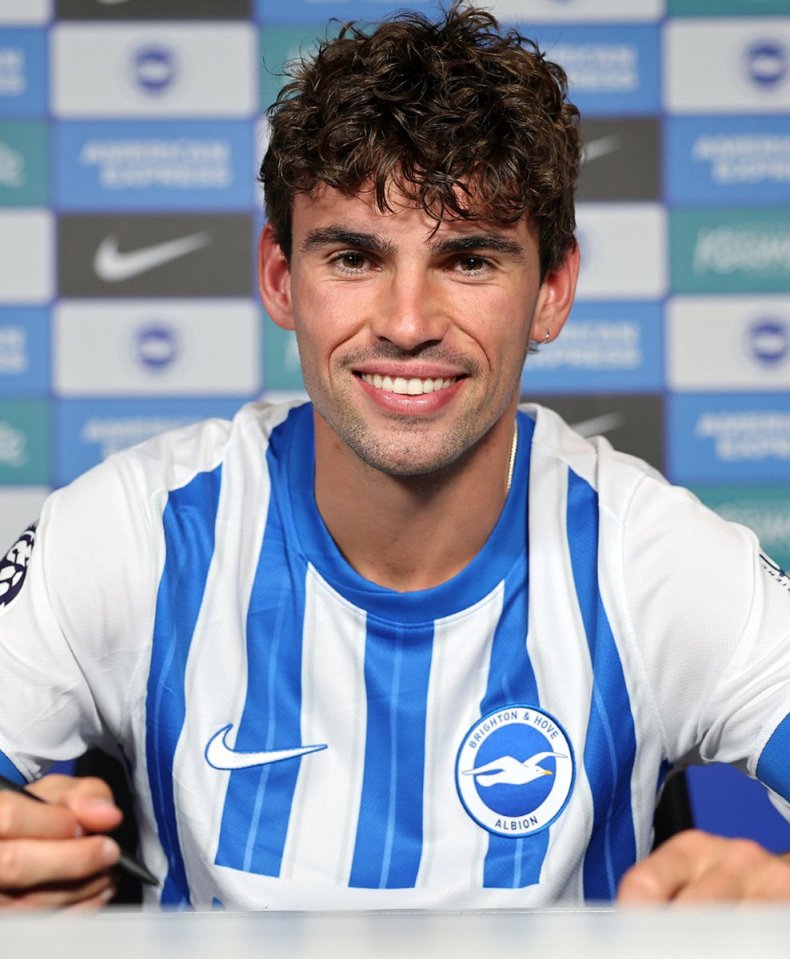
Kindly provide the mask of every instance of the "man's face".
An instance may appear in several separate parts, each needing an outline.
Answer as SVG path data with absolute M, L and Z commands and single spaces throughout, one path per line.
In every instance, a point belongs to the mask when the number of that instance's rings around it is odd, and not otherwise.
M 541 341 L 546 328 L 553 338 L 567 313 L 557 313 L 556 271 L 540 285 L 538 250 L 534 231 L 525 219 L 509 224 L 483 220 L 437 223 L 402 197 L 393 212 L 380 212 L 367 191 L 350 197 L 324 186 L 314 196 L 296 195 L 293 212 L 293 239 L 290 268 L 268 231 L 262 241 L 261 287 L 268 310 L 278 324 L 296 331 L 305 385 L 317 411 L 316 430 L 330 429 L 360 458 L 378 470 L 401 476 L 424 474 L 445 468 L 474 447 L 504 415 L 511 419 L 518 401 L 520 377 L 531 333 Z

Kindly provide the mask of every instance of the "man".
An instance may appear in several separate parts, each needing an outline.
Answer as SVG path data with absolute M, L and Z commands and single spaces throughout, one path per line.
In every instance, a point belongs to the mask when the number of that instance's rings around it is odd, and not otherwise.
M 272 110 L 272 140 L 262 168 L 268 217 L 260 248 L 260 292 L 274 322 L 296 332 L 310 405 L 245 407 L 232 422 L 207 422 L 123 452 L 51 498 L 28 541 L 30 561 L 5 598 L 0 624 L 0 763 L 6 775 L 29 780 L 93 744 L 119 750 L 129 765 L 138 800 L 143 857 L 162 882 L 151 903 L 241 908 L 512 907 L 620 899 L 790 898 L 790 862 L 754 847 L 690 832 L 647 858 L 657 786 L 673 766 L 716 759 L 736 762 L 765 781 L 786 813 L 789 796 L 790 650 L 788 579 L 764 560 L 750 532 L 724 523 L 640 462 L 579 438 L 550 412 L 533 406 L 517 412 L 521 369 L 530 344 L 554 340 L 570 312 L 578 268 L 572 201 L 580 145 L 562 71 L 484 12 L 454 5 L 439 23 L 402 15 L 368 34 L 349 27 L 300 67 Z M 119 818 L 99 784 L 56 777 L 31 786 L 50 806 L 7 793 L 0 795 L 0 889 L 10 905 L 100 904 L 110 897 L 117 846 L 99 835 Z

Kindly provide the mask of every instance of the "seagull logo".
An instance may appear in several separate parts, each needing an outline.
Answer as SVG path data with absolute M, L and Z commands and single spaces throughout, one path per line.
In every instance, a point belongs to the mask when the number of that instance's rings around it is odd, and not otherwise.
M 455 769 L 458 798 L 469 817 L 480 827 L 493 834 L 513 839 L 533 834 L 549 827 L 564 812 L 574 785 L 575 765 L 571 741 L 558 719 L 541 707 L 523 703 L 515 703 L 500 707 L 480 717 L 465 734 L 457 753 Z
M 222 770 L 236 770 L 271 764 L 295 758 L 326 749 L 326 744 L 320 744 L 254 752 L 237 752 L 227 743 L 227 737 L 234 724 L 228 724 L 217 731 L 209 740 L 206 746 L 204 755 L 208 764 L 214 768 Z
M 463 775 L 471 775 L 475 777 L 478 784 L 485 787 L 489 787 L 497 784 L 516 785 L 525 785 L 543 776 L 549 776 L 553 775 L 551 771 L 541 766 L 540 763 L 551 757 L 567 759 L 567 754 L 546 751 L 540 751 L 522 762 L 509 755 L 504 756 L 473 769 L 463 771 Z

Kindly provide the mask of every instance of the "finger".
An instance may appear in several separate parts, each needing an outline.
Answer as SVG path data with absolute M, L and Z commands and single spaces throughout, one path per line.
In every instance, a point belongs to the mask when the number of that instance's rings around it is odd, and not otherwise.
M 103 835 L 68 840 L 30 839 L 8 840 L 0 842 L 0 881 L 5 892 L 20 891 L 45 884 L 81 882 L 100 873 L 106 873 L 118 860 L 120 853 L 117 843 Z
M 43 778 L 30 786 L 29 790 L 49 802 L 67 807 L 82 827 L 82 832 L 103 832 L 112 830 L 121 822 L 123 815 L 114 802 L 111 790 L 103 780 L 95 777 L 73 777 L 57 775 L 52 775 Z
M 624 904 L 631 903 L 666 902 L 675 898 L 679 891 L 692 883 L 702 874 L 709 841 L 716 839 L 694 829 L 678 834 L 662 845 L 645 859 L 628 870 L 621 880 L 617 895 L 617 901 Z
M 0 894 L 0 909 L 14 910 L 49 909 L 61 908 L 78 909 L 82 907 L 93 909 L 104 905 L 112 899 L 116 890 L 116 880 L 109 874 L 103 874 L 86 882 L 45 885 L 15 894 Z
M 79 836 L 83 831 L 73 812 L 64 806 L 36 802 L 20 794 L 5 790 L 0 792 L 0 840 L 20 838 L 65 839 Z

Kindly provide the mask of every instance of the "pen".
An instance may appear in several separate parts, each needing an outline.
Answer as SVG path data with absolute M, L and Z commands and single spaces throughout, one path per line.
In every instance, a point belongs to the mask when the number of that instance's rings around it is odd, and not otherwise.
M 159 882 L 153 874 L 141 863 L 134 859 L 132 855 L 122 849 L 116 868 L 125 873 L 149 885 L 158 886 Z M 30 792 L 21 784 L 0 775 L 0 790 L 8 790 L 22 794 L 35 801 L 47 803 L 43 799 Z

